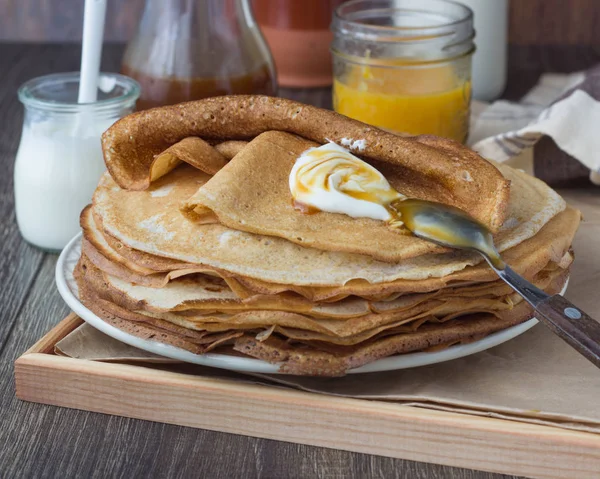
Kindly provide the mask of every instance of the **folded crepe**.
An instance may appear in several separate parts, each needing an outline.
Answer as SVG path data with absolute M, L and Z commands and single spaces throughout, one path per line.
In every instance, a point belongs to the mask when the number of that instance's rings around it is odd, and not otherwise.
M 287 179 L 296 158 L 308 148 L 333 140 L 382 171 L 393 187 L 408 196 L 438 201 L 465 209 L 494 231 L 494 240 L 507 263 L 541 288 L 553 294 L 564 285 L 573 256 L 570 248 L 581 216 L 542 182 L 510 167 L 492 164 L 456 142 L 432 137 L 402 138 L 330 112 L 286 100 L 263 97 L 221 97 L 137 113 L 120 120 L 102 136 L 108 173 L 101 179 L 91 205 L 82 212 L 82 255 L 75 271 L 81 301 L 100 318 L 130 334 L 202 354 L 209 351 L 248 356 L 279 363 L 283 373 L 334 376 L 386 356 L 468 342 L 532 318 L 531 309 L 473 253 L 447 250 L 394 230 L 380 222 L 328 213 L 303 215 L 293 209 Z
M 296 160 L 302 153 L 316 144 L 283 132 L 268 132 L 260 135 L 199 189 L 184 205 L 182 209 L 189 219 L 203 223 L 219 223 L 230 228 L 257 234 L 281 237 L 301 245 L 324 250 L 364 254 L 381 261 L 396 263 L 405 259 L 450 250 L 413 236 L 406 230 L 391 228 L 384 222 L 367 218 L 353 218 L 347 215 L 323 212 L 307 215 L 294 208 L 288 182 L 291 170 Z M 523 217 L 532 218 L 532 212 L 514 210 L 529 206 L 540 211 L 547 206 L 551 215 L 565 205 L 550 189 L 537 183 L 529 182 L 526 202 L 517 201 L 516 195 L 522 194 L 521 184 L 513 185 L 513 201 L 508 214 L 511 222 Z M 415 190 L 414 179 L 382 162 L 372 162 L 385 177 L 394 189 L 410 197 L 419 197 L 420 192 Z M 494 238 L 501 250 L 508 234 L 506 230 Z M 467 149 L 461 146 L 455 146 L 455 150 Z M 507 177 L 511 179 L 516 175 L 511 172 Z M 478 181 L 472 178 L 467 181 Z
M 183 204 L 182 210 L 190 220 L 202 223 L 219 223 L 230 228 L 258 234 L 281 237 L 298 244 L 324 250 L 364 254 L 382 261 L 395 262 L 429 253 L 448 251 L 448 249 L 418 238 L 398 229 L 392 229 L 384 222 L 366 218 L 353 218 L 346 215 L 323 212 L 307 215 L 295 209 L 288 184 L 289 175 L 296 160 L 308 148 L 319 146 L 312 142 L 287 133 L 271 131 L 261 134 L 255 139 Z M 391 167 L 387 172 L 383 163 L 376 166 L 395 189 L 413 197 L 420 193 L 414 190 L 415 184 L 401 172 Z
M 474 152 L 450 140 L 427 136 L 410 138 L 403 138 L 332 112 L 284 99 L 259 96 L 226 96 L 213 98 L 134 113 L 118 121 L 103 134 L 102 143 L 106 165 L 114 181 L 124 189 L 137 190 L 147 189 L 151 184 L 153 165 L 164 151 L 180 141 L 190 137 L 199 137 L 209 141 L 251 139 L 262 133 L 273 130 L 288 132 L 320 144 L 330 141 L 356 147 L 365 159 L 383 162 L 398 176 L 409 179 L 411 196 L 447 203 L 467 211 L 493 231 L 498 230 L 504 221 L 509 194 L 509 184 L 495 168 Z M 161 168 L 161 174 L 170 166 L 175 167 L 178 162 L 166 163 Z

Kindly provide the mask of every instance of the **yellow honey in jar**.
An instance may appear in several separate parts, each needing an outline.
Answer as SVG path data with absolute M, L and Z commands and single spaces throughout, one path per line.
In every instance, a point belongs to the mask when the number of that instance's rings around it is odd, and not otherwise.
M 395 132 L 415 135 L 430 134 L 449 138 L 461 142 L 466 141 L 468 134 L 471 91 L 471 58 L 474 50 L 472 12 L 464 5 L 443 0 L 352 0 L 336 9 L 332 26 L 334 33 L 332 48 L 334 68 L 333 105 L 337 112 L 369 124 Z
M 396 66 L 391 68 L 381 67 L 368 67 L 357 65 L 346 69 L 345 75 L 334 78 L 333 99 L 334 109 L 339 113 L 375 126 L 397 132 L 412 134 L 430 134 L 450 138 L 461 142 L 465 141 L 468 133 L 469 109 L 471 92 L 470 81 L 456 75 L 453 68 L 447 65 L 424 69 L 404 68 Z

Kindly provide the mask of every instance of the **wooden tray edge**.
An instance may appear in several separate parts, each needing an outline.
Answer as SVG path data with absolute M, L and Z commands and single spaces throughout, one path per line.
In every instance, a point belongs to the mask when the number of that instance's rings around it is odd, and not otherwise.
M 22 356 L 33 353 L 39 353 L 52 354 L 56 343 L 65 337 L 76 328 L 83 323 L 83 320 L 78 317 L 74 312 L 71 312 L 53 328 L 24 353 Z
M 201 377 L 144 368 L 134 365 L 94 362 L 52 355 L 54 344 L 82 322 L 72 313 L 14 362 L 17 397 L 23 400 L 219 431 L 426 462 L 534 477 L 596 477 L 600 467 L 600 435 L 539 425 L 418 408 L 391 403 L 337 397 L 221 379 Z

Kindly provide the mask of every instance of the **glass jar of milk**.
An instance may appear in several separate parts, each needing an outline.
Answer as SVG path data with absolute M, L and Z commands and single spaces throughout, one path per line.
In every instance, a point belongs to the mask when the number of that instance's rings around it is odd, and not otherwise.
M 79 216 L 82 209 L 91 201 L 92 195 L 105 168 L 101 145 L 101 134 L 117 120 L 133 110 L 140 91 L 139 85 L 133 80 L 120 74 L 100 73 L 98 102 L 78 105 L 79 73 L 61 73 L 36 78 L 25 83 L 18 91 L 19 98 L 25 108 L 23 131 L 15 162 L 14 179 L 16 217 L 20 231 L 26 241 L 47 251 L 60 251 L 79 230 Z

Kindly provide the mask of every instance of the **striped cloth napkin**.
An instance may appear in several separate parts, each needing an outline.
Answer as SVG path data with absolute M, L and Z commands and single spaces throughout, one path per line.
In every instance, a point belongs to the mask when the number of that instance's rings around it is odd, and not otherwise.
M 518 102 L 511 102 L 502 100 L 489 104 L 474 102 L 472 107 L 471 130 L 469 145 L 485 157 L 500 162 L 511 162 L 536 145 L 545 135 L 554 139 L 554 144 L 550 150 L 544 150 L 545 155 L 555 155 L 561 161 L 578 161 L 590 171 L 590 179 L 595 185 L 600 185 L 600 65 L 588 71 L 569 74 L 543 74 L 538 84 Z

